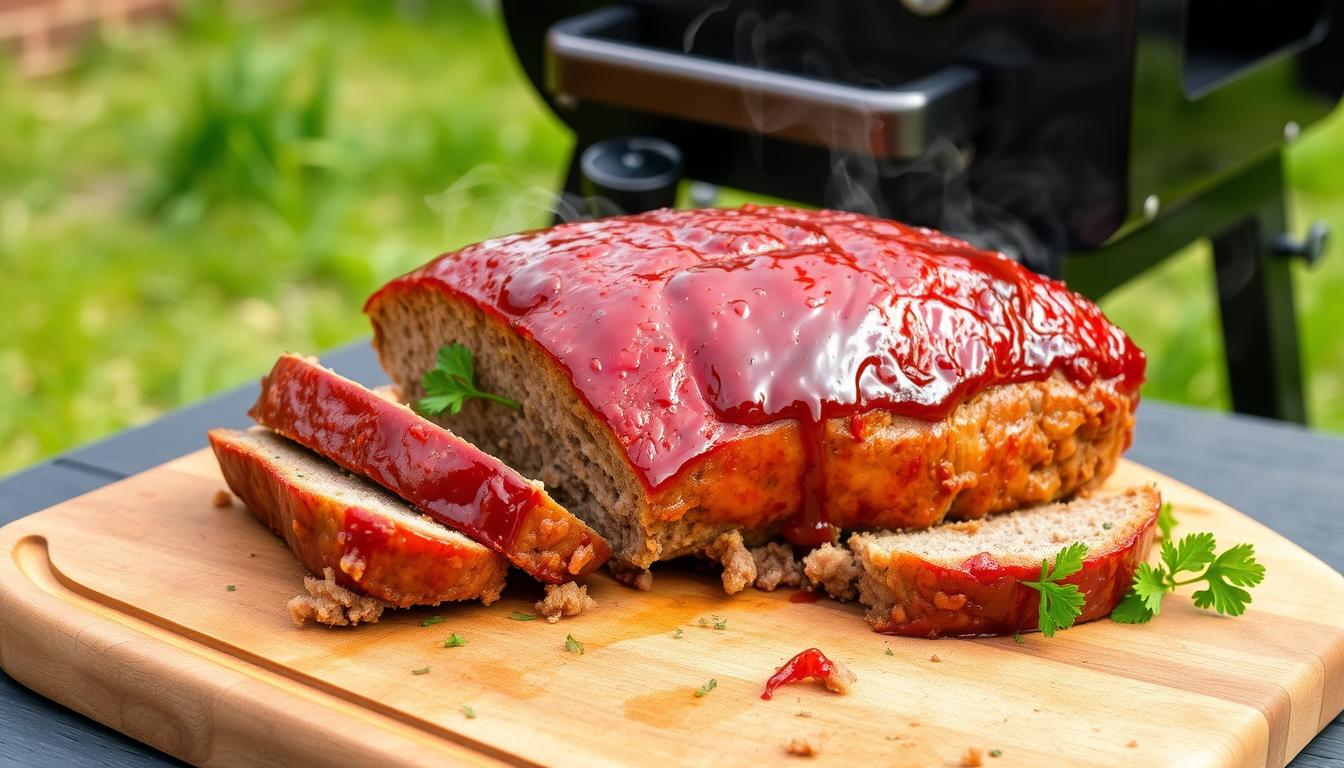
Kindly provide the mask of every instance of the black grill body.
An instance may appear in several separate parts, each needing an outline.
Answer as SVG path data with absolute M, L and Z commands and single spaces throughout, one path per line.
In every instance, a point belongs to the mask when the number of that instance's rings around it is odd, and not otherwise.
M 1303 419 L 1291 286 L 1281 252 L 1304 249 L 1284 236 L 1281 146 L 1331 110 L 1344 92 L 1344 20 L 1336 20 L 1335 1 L 1103 0 L 775 0 L 629 0 L 616 4 L 594 0 L 504 0 L 503 9 L 514 49 L 536 88 L 577 137 L 566 190 L 585 189 L 580 159 L 584 149 L 615 137 L 648 136 L 678 147 L 686 178 L 815 205 L 856 210 L 946 230 L 1016 256 L 1038 271 L 1065 277 L 1081 291 L 1097 297 L 1198 237 L 1214 238 L 1235 405 L 1241 410 Z

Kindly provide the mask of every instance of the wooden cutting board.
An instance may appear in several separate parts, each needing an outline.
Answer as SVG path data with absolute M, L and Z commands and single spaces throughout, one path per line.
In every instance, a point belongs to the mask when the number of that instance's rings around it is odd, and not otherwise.
M 1344 707 L 1344 578 L 1285 539 L 1223 504 L 1130 462 L 1121 466 L 1111 486 L 1156 482 L 1176 507 L 1181 532 L 1211 530 L 1223 545 L 1251 540 L 1269 572 L 1247 615 L 1233 620 L 1194 608 L 1185 592 L 1167 601 L 1161 618 L 1146 627 L 1097 622 L 1047 638 L 916 641 L 870 633 L 855 605 L 790 602 L 790 591 L 723 596 L 715 576 L 686 569 L 657 571 L 653 592 L 637 593 L 600 576 L 590 582 L 600 609 L 555 625 L 510 620 L 511 611 L 531 612 L 540 590 L 519 577 L 500 603 L 389 612 L 379 624 L 352 629 L 294 628 L 283 604 L 300 589 L 301 569 L 285 547 L 238 505 L 220 509 L 210 503 L 222 483 L 210 453 L 202 451 L 0 528 L 0 622 L 0 665 L 20 683 L 191 763 L 218 765 L 533 764 L 576 766 L 631 764 L 761 765 L 790 761 L 784 746 L 796 736 L 821 741 L 816 765 L 959 765 L 968 747 L 981 748 L 986 766 L 1097 765 L 1282 766 Z M 759 699 L 762 683 L 784 659 L 812 645 L 849 664 L 859 677 L 853 694 L 839 697 L 816 685 L 791 685 L 769 702 Z M 582 656 L 564 650 L 568 633 L 584 645 Z M 465 636 L 465 647 L 442 647 L 451 632 Z M 718 686 L 700 699 L 693 692 L 712 677 Z

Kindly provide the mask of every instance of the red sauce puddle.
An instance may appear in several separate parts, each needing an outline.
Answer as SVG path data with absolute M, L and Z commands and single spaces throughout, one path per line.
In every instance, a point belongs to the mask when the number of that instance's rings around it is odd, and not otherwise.
M 790 541 L 808 546 L 831 540 L 836 533 L 827 521 L 824 442 L 826 419 L 849 416 L 851 437 L 863 440 L 862 413 L 875 408 L 926 420 L 940 419 L 973 394 L 996 385 L 1044 379 L 1057 371 L 1078 384 L 1113 378 L 1121 390 L 1136 392 L 1143 378 L 1144 354 L 1091 303 L 1004 257 L 939 233 L 857 214 L 748 206 L 737 210 L 662 211 L 590 222 L 577 222 L 469 246 L 390 283 L 368 303 L 389 292 L 422 284 L 468 299 L 536 341 L 567 371 L 578 392 L 610 427 L 646 486 L 653 491 L 676 478 L 689 463 L 764 424 L 796 419 L 807 459 L 800 513 L 785 532 Z

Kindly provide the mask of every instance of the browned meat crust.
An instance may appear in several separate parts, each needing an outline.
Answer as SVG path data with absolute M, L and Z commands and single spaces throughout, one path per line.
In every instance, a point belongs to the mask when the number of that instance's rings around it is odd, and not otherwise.
M 556 480 L 555 497 L 608 538 L 619 561 L 644 568 L 655 561 L 702 551 L 728 530 L 741 529 L 748 544 L 762 542 L 799 509 L 804 456 L 796 422 L 780 422 L 761 428 L 698 459 L 660 489 L 649 491 L 638 478 L 609 428 L 579 397 L 564 370 L 537 345 L 471 304 L 433 290 L 400 290 L 383 293 L 368 307 L 382 364 L 407 398 L 420 397 L 419 381 L 441 345 L 457 341 L 475 350 L 480 386 L 525 403 L 521 412 L 469 402 L 460 414 L 444 421 L 457 433 L 499 455 L 524 474 Z M 1064 498 L 1102 483 L 1132 438 L 1134 401 L 1107 380 L 1080 387 L 1057 375 L 1046 380 L 993 387 L 969 399 L 942 421 L 922 421 L 879 410 L 827 422 L 823 446 L 831 521 L 850 529 L 893 529 L 931 526 L 945 519 L 977 518 L 1022 506 Z

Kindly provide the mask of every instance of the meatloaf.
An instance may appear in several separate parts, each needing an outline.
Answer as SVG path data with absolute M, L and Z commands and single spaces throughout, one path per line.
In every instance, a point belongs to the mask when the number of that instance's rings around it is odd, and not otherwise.
M 898 533 L 854 533 L 846 549 L 824 544 L 804 559 L 807 576 L 837 599 L 857 599 L 869 607 L 868 621 L 877 631 L 921 637 L 1007 634 L 1037 629 L 1039 592 L 1022 583 L 1040 578 L 1042 561 L 1052 561 L 1062 548 L 1077 541 L 1088 547 L 1081 569 L 1062 581 L 1077 586 L 1085 599 L 1077 622 L 1090 621 L 1108 615 L 1128 591 L 1136 568 L 1149 554 L 1161 498 L 1154 488 L 1139 487 L 1117 495 L 1032 507 L 982 521 L 952 523 L 926 530 Z
M 411 410 L 325 368 L 314 361 L 295 355 L 284 355 L 262 381 L 259 397 L 249 413 L 256 421 L 351 471 L 369 478 L 409 502 L 437 522 L 453 528 L 500 553 L 531 576 L 546 583 L 559 583 L 586 576 L 607 560 L 611 551 L 603 538 L 552 499 L 539 482 L 529 480 L 446 429 L 426 421 Z
M 315 575 L 330 573 L 336 583 L 399 607 L 479 598 L 487 604 L 499 599 L 509 562 L 487 548 L 446 527 L 427 520 L 413 507 L 369 482 L 342 472 L 338 466 L 267 430 L 240 431 L 215 428 L 208 436 L 226 482 L 253 514 L 287 542 L 304 566 Z
M 489 241 L 447 254 L 385 286 L 366 303 L 380 360 L 404 396 L 413 402 L 441 344 L 460 343 L 474 351 L 479 387 L 523 403 L 520 411 L 476 399 L 442 422 L 521 471 L 548 481 L 557 499 L 607 537 L 620 564 L 636 567 L 706 549 L 723 533 L 741 529 L 749 545 L 779 534 L 807 546 L 834 539 L 839 529 L 921 528 L 949 519 L 971 519 L 1069 496 L 1104 481 L 1130 440 L 1145 358 L 1089 301 L 1001 256 L 937 233 L 855 214 L 747 206 L 736 210 L 669 211 L 575 223 Z

